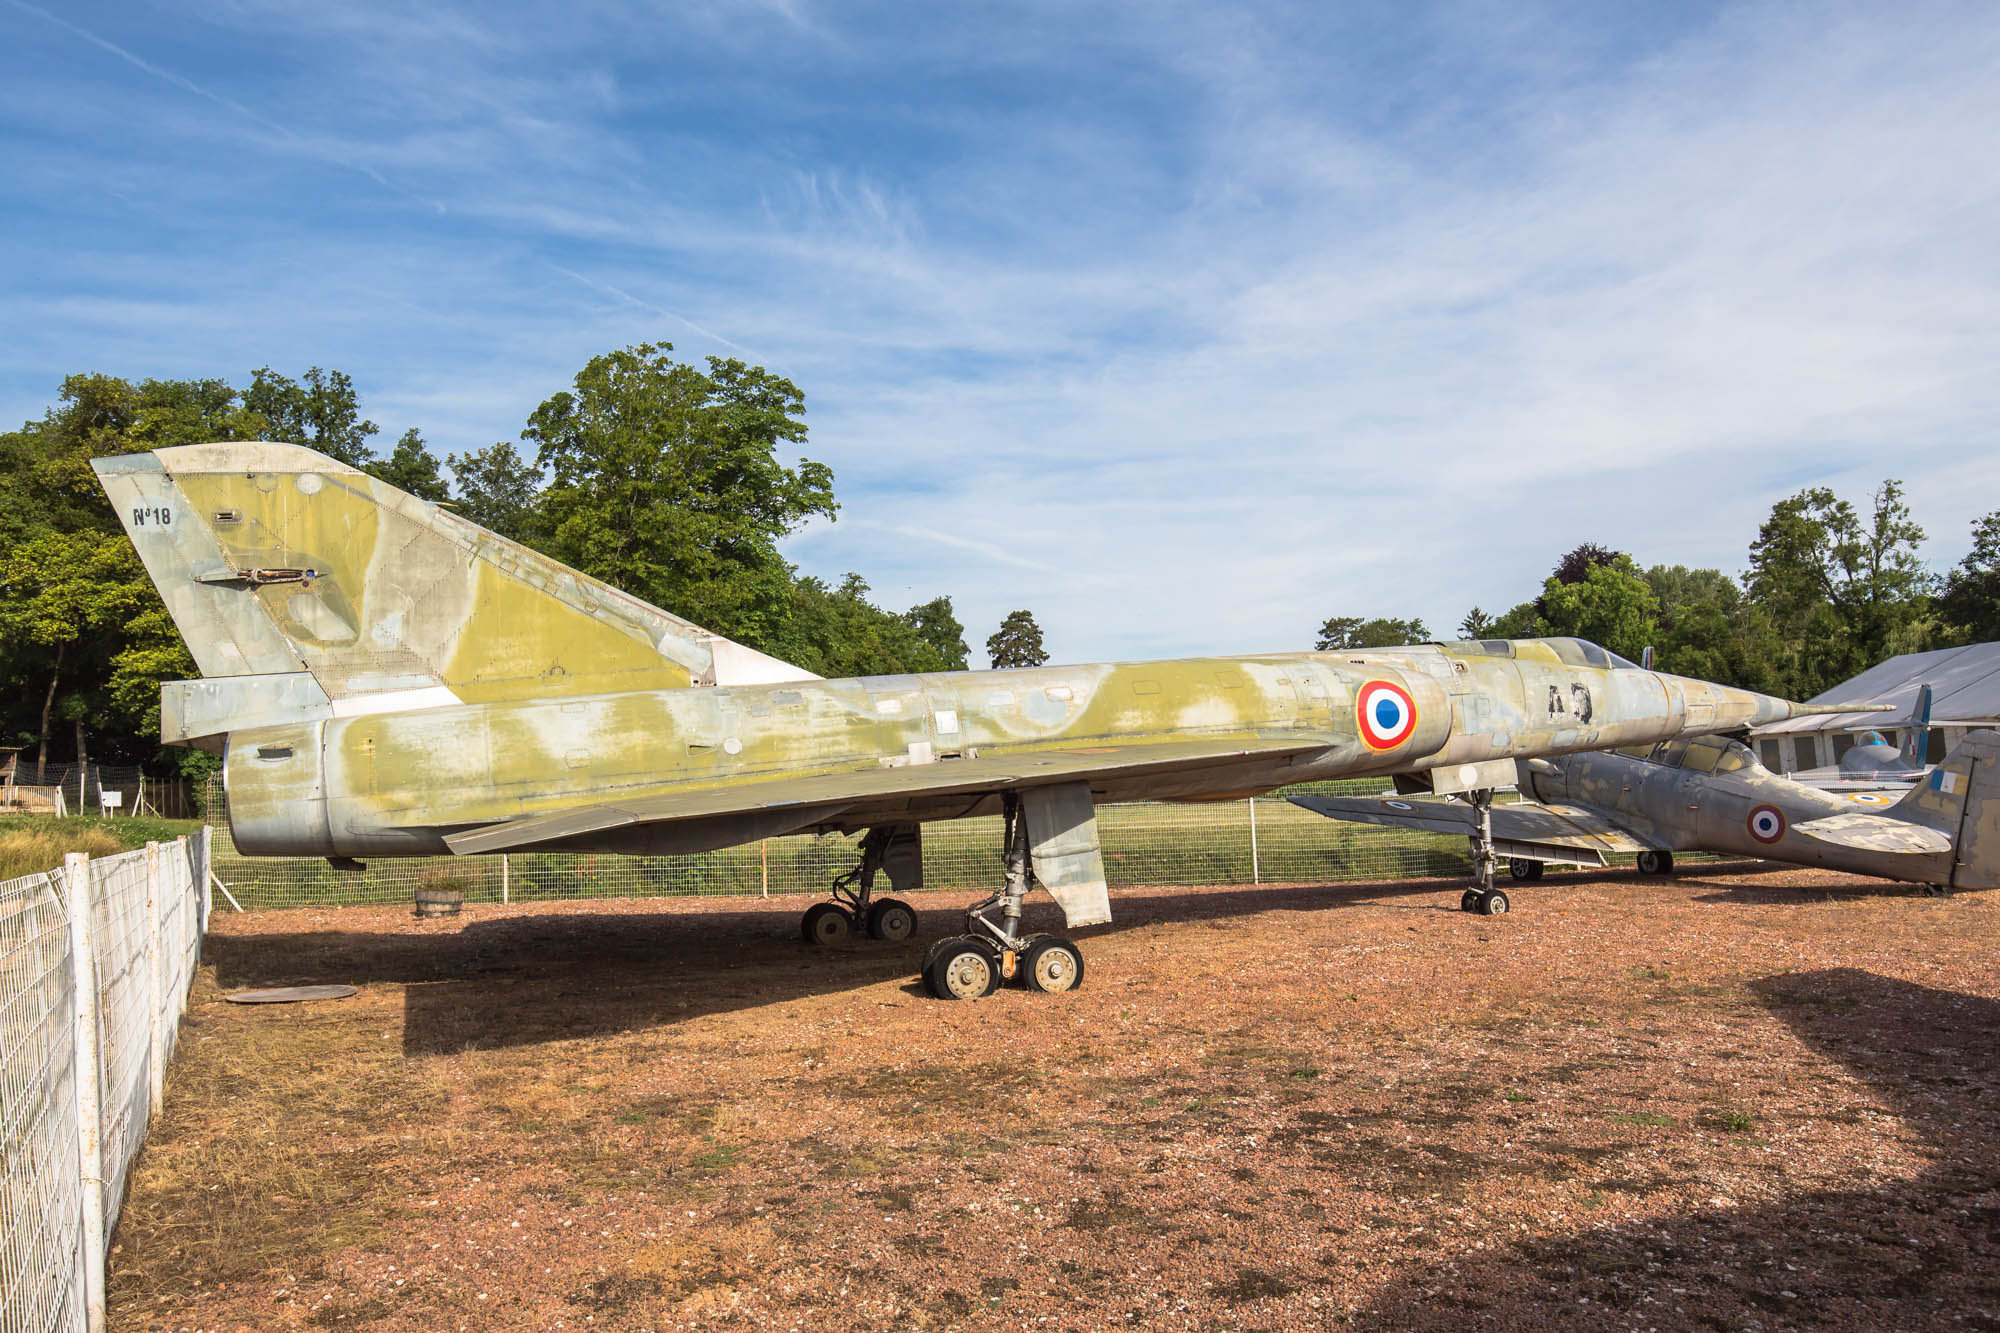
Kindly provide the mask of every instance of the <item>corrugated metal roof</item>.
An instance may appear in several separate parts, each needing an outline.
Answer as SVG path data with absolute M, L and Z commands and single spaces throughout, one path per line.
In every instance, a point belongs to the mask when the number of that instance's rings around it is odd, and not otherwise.
M 1882 714 L 1848 713 L 1794 718 L 1756 730 L 1758 736 L 1845 730 L 1857 727 L 1894 727 L 1905 721 L 1923 684 L 1933 685 L 1932 724 L 1971 725 L 2000 725 L 2000 642 L 1990 642 L 1894 657 L 1807 701 L 1813 704 L 1891 705 L 1896 711 Z

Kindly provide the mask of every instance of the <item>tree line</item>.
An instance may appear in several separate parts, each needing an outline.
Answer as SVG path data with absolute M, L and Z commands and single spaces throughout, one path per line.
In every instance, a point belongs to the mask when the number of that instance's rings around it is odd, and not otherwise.
M 1864 510 L 1825 487 L 1808 488 L 1776 504 L 1748 547 L 1748 568 L 1740 580 L 1720 570 L 1640 564 L 1629 554 L 1587 541 L 1561 556 L 1536 596 L 1494 616 L 1474 606 L 1456 628 L 1462 638 L 1509 638 L 1567 634 L 1587 638 L 1634 661 L 1651 645 L 1660 669 L 1798 699 L 1810 698 L 1893 655 L 2000 639 L 2000 510 L 1974 522 L 1972 550 L 1941 576 L 1921 556 L 1926 534 L 1910 514 L 1901 484 L 1892 478 L 1873 491 Z M 1424 642 L 1433 637 L 1420 619 L 1333 617 L 1323 623 L 1316 646 L 1324 651 Z
M 214 765 L 210 756 L 158 746 L 160 682 L 195 676 L 196 668 L 88 466 L 91 458 L 213 441 L 268 440 L 309 446 L 719 633 L 826 677 L 965 669 L 969 652 L 948 595 L 894 613 L 875 605 L 858 573 L 832 583 L 800 572 L 779 553 L 778 542 L 811 518 L 833 519 L 838 511 L 830 468 L 803 457 L 786 464 L 779 451 L 805 444 L 804 395 L 790 380 L 734 359 L 708 358 L 705 368 L 678 361 L 664 342 L 599 355 L 529 415 L 519 439 L 439 459 L 414 427 L 380 453 L 349 376 L 314 366 L 296 379 L 262 367 L 240 388 L 221 379 L 133 381 L 104 374 L 72 374 L 43 418 L 0 436 L 0 716 L 9 743 L 26 747 L 24 780 L 57 759 L 155 762 L 197 775 Z

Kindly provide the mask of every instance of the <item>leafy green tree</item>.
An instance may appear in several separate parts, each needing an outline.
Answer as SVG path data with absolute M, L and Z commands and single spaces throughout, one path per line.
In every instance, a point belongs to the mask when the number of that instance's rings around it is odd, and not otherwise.
M 375 423 L 361 418 L 352 379 L 340 371 L 328 372 L 317 366 L 309 368 L 298 382 L 264 367 L 254 372 L 252 386 L 242 393 L 242 408 L 264 420 L 263 439 L 301 444 L 355 467 L 363 467 L 374 457 L 367 438 L 379 432 Z
M 1008 613 L 995 633 L 988 638 L 986 645 L 992 669 L 1037 667 L 1046 664 L 1049 659 L 1044 646 L 1042 631 L 1030 611 L 1023 609 Z
M 791 592 L 793 610 L 780 639 L 772 647 L 775 654 L 817 674 L 832 677 L 942 671 L 964 668 L 965 647 L 961 641 L 942 643 L 936 638 L 944 629 L 937 612 L 955 626 L 948 599 L 940 598 L 900 615 L 884 611 L 867 600 L 868 586 L 859 574 L 848 573 L 837 588 L 811 577 L 798 579 Z
M 950 597 L 941 595 L 904 613 L 903 618 L 915 631 L 920 638 L 935 650 L 941 663 L 940 670 L 965 670 L 968 664 L 969 649 L 963 638 L 964 628 L 955 616 Z
M 1542 613 L 1551 634 L 1584 638 L 1635 661 L 1654 637 L 1659 606 L 1651 587 L 1639 574 L 1630 557 L 1621 553 L 1608 562 L 1582 564 L 1582 576 L 1570 583 L 1553 574 L 1545 583 L 1541 600 Z
M 1891 479 L 1875 491 L 1867 518 L 1826 487 L 1810 488 L 1776 504 L 1750 548 L 1749 593 L 1767 613 L 1781 645 L 1780 681 L 1796 697 L 1810 697 L 1892 655 L 1925 649 L 1942 636 L 1931 598 L 1935 581 L 1918 554 L 1925 532 L 1911 519 L 1898 482 Z
M 1656 665 L 1663 671 L 1766 692 L 1777 687 L 1772 662 L 1778 651 L 1777 640 L 1761 608 L 1745 596 L 1735 580 L 1719 570 L 1655 565 L 1643 574 L 1659 605 L 1655 635 Z
M 791 601 L 792 570 L 778 552 L 777 541 L 813 515 L 835 516 L 831 471 L 805 458 L 789 468 L 777 459 L 778 445 L 804 442 L 804 395 L 786 379 L 740 361 L 709 357 L 707 373 L 671 359 L 671 344 L 641 344 L 593 358 L 575 378 L 573 390 L 557 393 L 534 411 L 522 436 L 538 446 L 537 462 L 552 475 L 538 507 L 541 546 L 554 557 L 709 628 L 768 652 L 782 639 Z
M 519 456 L 513 445 L 501 441 L 485 449 L 448 457 L 446 464 L 453 476 L 453 506 L 460 515 L 514 541 L 527 542 L 534 529 L 542 481 L 541 471 Z
M 1321 624 L 1314 647 L 1319 651 L 1332 651 L 1400 646 L 1430 641 L 1430 633 L 1420 618 L 1406 620 L 1389 618 L 1331 617 Z
M 1475 605 L 1464 616 L 1458 626 L 1458 631 L 1462 637 L 1469 640 L 1493 637 L 1494 618 Z
M 1490 624 L 1488 637 L 1515 639 L 1538 637 L 1554 633 L 1540 615 L 1539 600 L 1522 602 L 1498 616 Z
M 434 502 L 448 499 L 449 490 L 440 473 L 438 460 L 430 454 L 418 430 L 411 427 L 401 436 L 389 457 L 368 462 L 364 470 L 393 486 L 416 497 Z
M 1946 575 L 1938 605 L 1941 616 L 1964 641 L 1984 642 L 2000 639 L 2000 511 L 1993 512 L 1973 523 L 1973 546 L 1966 556 Z

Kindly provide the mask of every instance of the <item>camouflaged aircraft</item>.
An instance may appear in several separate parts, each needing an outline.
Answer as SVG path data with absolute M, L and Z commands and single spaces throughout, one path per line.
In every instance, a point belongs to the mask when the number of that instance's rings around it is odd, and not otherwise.
M 1670 874 L 1675 852 L 1693 850 L 1761 858 L 1922 884 L 1935 890 L 2000 888 L 2000 731 L 1973 731 L 1919 785 L 1903 794 L 1826 792 L 1774 775 L 1738 740 L 1709 736 L 1517 762 L 1521 802 L 1493 806 L 1489 815 L 1494 848 L 1517 880 L 1539 879 L 1545 863 L 1603 867 L 1607 854 L 1636 852 L 1641 873 Z M 1455 801 L 1295 796 L 1293 802 L 1332 819 L 1476 836 L 1477 812 Z M 1460 902 L 1465 911 L 1506 911 L 1506 900 L 1480 902 L 1469 889 Z
M 246 855 L 354 858 L 553 850 L 682 855 L 802 831 L 862 832 L 858 863 L 802 921 L 807 939 L 827 944 L 857 931 L 897 941 L 917 926 L 907 902 L 874 895 L 878 874 L 897 892 L 919 886 L 923 822 L 1001 813 L 1003 881 L 925 961 L 925 982 L 936 995 L 974 999 L 1017 974 L 1033 989 L 1058 992 L 1081 982 L 1084 954 L 1068 937 L 1022 933 L 1022 901 L 1033 883 L 1048 890 L 1072 929 L 1111 918 L 1094 814 L 1098 802 L 1226 799 L 1324 777 L 1409 773 L 1439 791 L 1483 792 L 1512 775 L 1515 757 L 1657 741 L 1775 721 L 1803 711 L 1783 700 L 1642 670 L 1583 640 L 1488 641 L 1365 652 L 1301 653 L 825 680 L 698 627 L 305 447 L 226 442 L 99 459 L 93 465 L 203 675 L 162 687 L 162 740 L 223 753 L 232 835 Z

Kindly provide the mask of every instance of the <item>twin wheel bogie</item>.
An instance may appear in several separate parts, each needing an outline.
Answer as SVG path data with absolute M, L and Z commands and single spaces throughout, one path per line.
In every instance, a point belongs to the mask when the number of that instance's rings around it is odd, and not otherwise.
M 808 909 L 802 918 L 801 932 L 805 942 L 822 945 L 839 944 L 856 934 L 887 942 L 900 942 L 911 938 L 916 931 L 917 921 L 914 909 L 899 899 L 886 898 L 871 901 L 863 911 L 842 903 L 821 902 Z
M 928 993 L 940 999 L 975 1000 L 994 993 L 1003 983 L 1017 978 L 1030 991 L 1053 994 L 1077 989 L 1083 981 L 1084 963 L 1080 949 L 1069 939 L 1053 935 L 1030 936 L 1023 948 L 1009 949 L 979 935 L 961 935 L 938 941 L 927 952 L 921 974 Z

